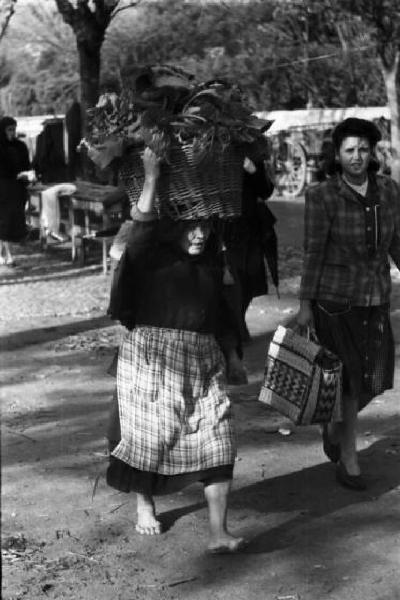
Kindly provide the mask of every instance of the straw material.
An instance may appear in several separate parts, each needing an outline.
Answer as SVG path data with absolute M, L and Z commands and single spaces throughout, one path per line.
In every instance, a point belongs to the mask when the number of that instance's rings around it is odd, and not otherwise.
M 317 423 L 327 423 L 331 421 L 340 421 L 342 417 L 342 364 L 336 356 L 318 344 L 299 335 L 293 331 L 282 326 L 278 326 L 268 350 L 264 378 L 259 397 L 260 401 L 269 405 L 288 417 L 298 425 L 307 425 Z
M 199 157 L 194 151 L 191 144 L 174 145 L 170 152 L 168 163 L 162 163 L 160 176 L 158 181 L 156 203 L 160 217 L 167 217 L 177 220 L 204 218 L 216 215 L 222 218 L 237 216 L 241 214 L 241 203 L 244 150 L 233 146 L 213 151 L 204 158 Z M 120 172 L 122 181 L 131 202 L 136 204 L 142 190 L 144 178 L 144 170 L 139 151 L 136 149 L 125 156 Z

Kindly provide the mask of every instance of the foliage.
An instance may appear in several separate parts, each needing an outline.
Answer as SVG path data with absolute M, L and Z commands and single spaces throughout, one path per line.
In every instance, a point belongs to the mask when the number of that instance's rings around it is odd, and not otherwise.
M 17 5 L 17 11 L 11 24 L 9 34 L 3 42 L 0 59 L 9 66 L 12 76 L 6 81 L 0 82 L 0 86 L 11 100 L 7 108 L 8 112 L 19 115 L 44 114 L 55 112 L 60 113 L 64 112 L 67 104 L 77 97 L 79 85 L 79 77 L 73 37 L 68 28 L 63 22 L 54 5 L 29 3 L 24 5 Z
M 384 67 L 389 68 L 393 65 L 396 53 L 400 51 L 400 6 L 398 0 L 382 0 L 378 2 L 374 0 L 342 0 L 343 9 L 354 17 L 360 24 L 364 24 L 370 28 L 371 37 L 376 47 L 377 52 L 382 61 Z
M 385 94 L 391 117 L 391 144 L 392 154 L 391 173 L 393 178 L 400 182 L 400 41 L 400 6 L 398 0 L 382 0 L 378 2 L 374 0 L 338 0 L 338 4 L 346 17 L 356 31 L 363 32 L 370 41 L 371 52 L 379 59 L 375 62 L 380 65 L 381 74 L 385 87 Z
M 11 19 L 15 11 L 15 5 L 18 0 L 2 0 L 2 4 L 0 7 L 0 41 L 4 37 L 6 33 Z
M 380 105 L 385 97 L 385 87 L 376 58 L 375 42 L 377 35 L 369 18 L 374 7 L 386 4 L 387 0 L 378 3 L 373 0 L 303 0 L 299 1 L 265 0 L 245 3 L 229 2 L 184 2 L 180 0 L 159 0 L 139 3 L 137 7 L 116 14 L 107 29 L 102 50 L 102 78 L 107 87 L 112 79 L 114 88 L 118 89 L 127 65 L 156 64 L 175 64 L 194 74 L 197 80 L 224 78 L 238 82 L 254 108 L 261 110 L 304 108 L 308 102 L 315 106 Z M 63 112 L 78 93 L 80 80 L 75 33 L 63 21 L 53 0 L 27 0 L 26 5 L 19 4 L 2 44 L 0 60 L 8 67 L 0 85 L 11 101 L 14 114 L 48 113 L 52 109 Z M 121 1 L 118 6 L 126 6 L 131 3 Z M 391 0 L 390 5 L 395 8 L 398 2 Z M 386 37 L 390 33 L 386 19 Z
M 311 95 L 314 106 L 346 106 L 349 89 L 361 90 L 357 100 L 361 104 L 380 104 L 383 90 L 379 72 L 373 56 L 365 57 L 365 52 L 357 50 L 352 53 L 353 81 L 344 66 L 342 48 L 333 23 L 322 20 L 326 13 L 318 9 L 321 32 L 316 26 L 318 20 L 311 20 L 309 27 L 310 39 L 305 44 L 302 21 L 289 13 L 287 6 L 282 15 L 274 8 L 281 3 L 269 1 L 230 5 L 219 3 L 203 5 L 192 3 L 183 5 L 179 0 L 169 0 L 168 3 L 162 2 L 143 5 L 130 20 L 126 12 L 123 24 L 117 19 L 108 31 L 103 50 L 103 69 L 106 78 L 123 70 L 125 62 L 136 64 L 147 62 L 173 62 L 194 73 L 198 79 L 220 77 L 238 81 L 247 94 L 251 103 L 259 110 L 304 108 Z M 301 60 L 311 59 L 306 69 Z M 326 59 L 318 59 L 322 55 L 326 55 Z
M 169 152 L 172 145 L 178 143 L 189 143 L 193 148 L 194 153 L 199 159 L 205 156 L 216 147 L 222 151 L 233 144 L 244 145 L 265 142 L 261 132 L 267 127 L 267 122 L 253 116 L 238 85 L 221 80 L 215 80 L 201 83 L 194 80 L 193 76 L 178 68 L 166 65 L 152 65 L 129 75 L 120 95 L 114 92 L 103 94 L 95 107 L 89 110 L 89 144 L 101 144 L 108 139 L 121 139 L 128 144 L 142 144 L 148 146 L 161 158 L 168 160 Z

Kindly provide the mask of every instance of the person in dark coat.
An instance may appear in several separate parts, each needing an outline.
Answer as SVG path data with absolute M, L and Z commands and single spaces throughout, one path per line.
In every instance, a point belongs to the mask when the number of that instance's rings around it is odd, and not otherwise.
M 69 180 L 75 180 L 80 175 L 82 170 L 81 161 L 81 156 L 77 149 L 81 139 L 82 139 L 82 129 L 81 106 L 79 102 L 75 100 L 66 112 L 65 119 L 65 123 L 68 135 L 68 176 Z
M 20 242 L 26 235 L 27 231 L 25 217 L 25 207 L 27 200 L 27 176 L 23 173 L 30 169 L 29 153 L 26 145 L 16 137 L 17 120 L 7 116 L 0 119 L 0 264 L 13 265 L 13 259 L 10 248 L 10 242 Z
M 35 155 L 33 161 L 33 167 L 43 183 L 56 183 L 65 181 L 68 177 L 68 173 L 65 156 L 64 145 L 64 128 L 63 119 L 56 117 L 47 119 L 43 123 L 43 129 L 37 138 Z
M 240 307 L 240 319 L 242 326 L 242 340 L 247 341 L 250 336 L 246 325 L 245 316 L 252 299 L 268 293 L 267 273 L 264 260 L 265 258 L 270 266 L 272 281 L 277 288 L 278 284 L 276 233 L 274 229 L 276 219 L 264 202 L 272 193 L 275 186 L 266 174 L 264 165 L 262 161 L 255 163 L 245 160 L 242 199 L 242 213 L 240 217 L 229 220 L 223 227 L 223 240 L 226 247 L 228 263 L 232 269 L 239 283 Z

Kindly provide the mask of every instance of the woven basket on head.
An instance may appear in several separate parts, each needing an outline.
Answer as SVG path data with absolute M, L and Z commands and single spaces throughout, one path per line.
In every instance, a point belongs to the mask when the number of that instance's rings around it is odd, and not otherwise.
M 167 217 L 177 220 L 185 219 L 207 218 L 217 215 L 222 218 L 237 216 L 241 214 L 241 202 L 244 153 L 242 149 L 231 146 L 225 149 L 211 152 L 204 158 L 198 158 L 191 144 L 173 146 L 170 152 L 169 161 L 161 164 L 160 176 L 157 183 L 157 191 L 156 204 L 160 217 Z M 122 182 L 132 203 L 137 203 L 142 190 L 144 179 L 144 171 L 140 153 L 136 149 L 125 156 L 120 172 Z

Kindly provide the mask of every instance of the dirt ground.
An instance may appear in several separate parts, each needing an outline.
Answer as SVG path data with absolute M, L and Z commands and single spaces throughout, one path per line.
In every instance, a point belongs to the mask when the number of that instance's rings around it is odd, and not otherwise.
M 393 390 L 374 400 L 361 415 L 359 445 L 362 467 L 370 484 L 366 492 L 352 492 L 337 486 L 333 467 L 323 455 L 318 427 L 295 427 L 257 401 L 268 339 L 277 324 L 291 319 L 297 306 L 295 295 L 298 283 L 299 240 L 291 246 L 297 225 L 284 218 L 282 237 L 283 276 L 281 300 L 272 294 L 254 301 L 247 316 L 253 340 L 244 353 L 250 383 L 230 389 L 235 411 L 239 449 L 230 507 L 230 529 L 251 540 L 245 552 L 234 556 L 210 556 L 205 553 L 207 541 L 207 513 L 200 484 L 191 486 L 176 495 L 162 497 L 156 505 L 166 531 L 161 537 L 143 538 L 134 531 L 135 500 L 106 486 L 107 448 L 104 434 L 114 381 L 106 372 L 122 329 L 104 317 L 108 281 L 93 264 L 78 272 L 53 253 L 46 257 L 27 250 L 20 252 L 20 271 L 0 273 L 0 329 L 2 385 L 2 560 L 4 600 L 188 600 L 400 600 L 400 465 L 399 368 Z M 393 319 L 396 340 L 400 342 L 400 279 L 394 272 Z M 285 215 L 286 207 L 277 207 L 278 214 Z

